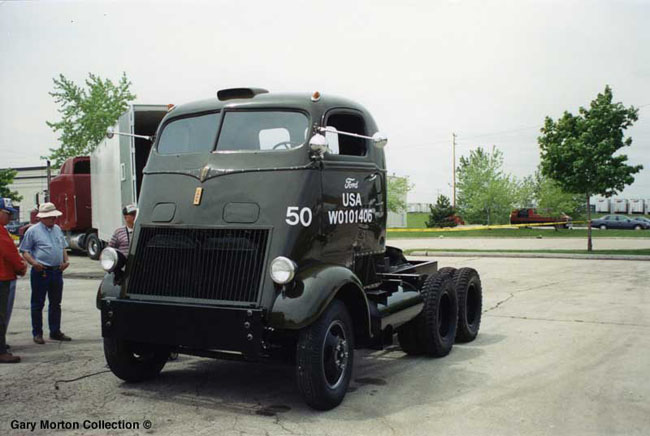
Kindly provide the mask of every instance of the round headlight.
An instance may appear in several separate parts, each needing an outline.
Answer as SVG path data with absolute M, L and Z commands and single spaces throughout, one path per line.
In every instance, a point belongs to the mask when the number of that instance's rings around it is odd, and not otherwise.
M 118 264 L 119 258 L 117 251 L 113 247 L 108 247 L 103 250 L 100 255 L 100 262 L 102 267 L 106 272 L 110 272 L 114 271 Z
M 296 264 L 291 260 L 283 256 L 279 256 L 272 261 L 270 267 L 270 274 L 273 281 L 278 284 L 283 285 L 289 283 L 294 277 L 296 268 Z

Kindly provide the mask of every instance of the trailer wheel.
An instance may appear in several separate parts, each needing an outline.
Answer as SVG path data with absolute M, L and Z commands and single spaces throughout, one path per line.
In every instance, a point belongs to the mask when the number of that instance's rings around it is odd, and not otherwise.
M 86 238 L 86 250 L 89 258 L 94 260 L 98 260 L 100 256 L 101 252 L 101 242 L 99 238 L 96 233 L 89 233 Z
M 455 285 L 458 301 L 458 323 L 456 335 L 456 342 L 470 342 L 475 339 L 479 331 L 481 319 L 482 307 L 482 287 L 479 275 L 477 271 L 471 268 L 461 268 L 456 272 L 455 279 Z
M 127 382 L 138 382 L 156 377 L 162 370 L 170 355 L 169 350 L 163 347 L 147 344 L 135 344 L 127 341 L 111 338 L 104 338 L 104 351 L 106 360 L 111 371 L 118 377 Z
M 328 410 L 340 405 L 347 391 L 352 373 L 354 349 L 354 340 L 351 320 L 347 309 L 342 301 L 334 300 L 318 320 L 301 331 L 298 340 L 296 358 L 296 375 L 298 388 L 307 404 L 311 407 L 318 410 Z
M 421 290 L 424 298 L 424 307 L 422 312 L 414 319 L 400 328 L 398 332 L 398 338 L 403 351 L 410 355 L 425 354 L 432 356 L 441 357 L 449 353 L 453 344 L 457 326 L 458 309 L 456 295 L 454 288 L 454 280 L 455 268 L 447 267 L 439 269 L 437 273 L 427 278 Z

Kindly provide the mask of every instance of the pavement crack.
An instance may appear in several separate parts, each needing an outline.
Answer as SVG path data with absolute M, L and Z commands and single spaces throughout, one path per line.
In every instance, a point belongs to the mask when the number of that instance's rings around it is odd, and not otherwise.
M 105 373 L 110 372 L 110 370 L 104 370 L 102 371 L 101 371 L 85 375 L 73 379 L 61 380 L 55 380 L 54 386 L 55 390 L 59 390 L 59 388 L 58 384 L 61 383 L 68 383 L 77 381 L 86 378 L 98 375 Z
M 524 316 L 504 315 L 500 315 L 490 314 L 492 315 L 486 315 L 492 317 L 505 318 L 526 320 L 539 321 L 557 322 L 572 323 L 578 323 L 598 325 L 602 325 L 623 326 L 635 327 L 650 328 L 649 324 L 628 323 L 618 322 L 596 321 L 591 321 L 576 319 L 577 320 L 572 320 L 554 319 L 548 318 L 528 317 Z
M 510 299 L 514 298 L 515 294 L 514 293 L 510 293 L 510 295 L 504 299 L 496 303 L 497 304 L 493 306 L 482 312 L 485 313 L 489 312 L 498 308 L 503 304 L 510 300 Z

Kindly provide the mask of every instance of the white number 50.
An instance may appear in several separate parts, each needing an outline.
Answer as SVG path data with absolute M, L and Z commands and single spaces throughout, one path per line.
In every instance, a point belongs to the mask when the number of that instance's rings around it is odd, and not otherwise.
M 288 207 L 286 214 L 286 223 L 292 226 L 298 225 L 299 223 L 303 225 L 301 226 L 307 227 L 311 224 L 312 220 L 312 210 L 306 207 L 301 209 L 298 207 Z

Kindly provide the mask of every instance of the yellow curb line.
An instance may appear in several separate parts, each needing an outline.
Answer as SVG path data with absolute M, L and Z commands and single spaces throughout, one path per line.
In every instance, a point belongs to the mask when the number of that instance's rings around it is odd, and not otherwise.
M 564 225 L 568 222 L 561 222 L 538 223 L 522 224 L 518 224 L 514 225 L 510 224 L 506 225 L 479 226 L 468 228 L 458 228 L 456 227 L 450 228 L 388 228 L 387 231 L 392 232 L 445 232 L 482 230 L 499 229 L 512 229 L 524 227 L 549 226 L 554 225 Z M 568 223 L 572 225 L 586 223 L 586 221 L 573 221 Z

